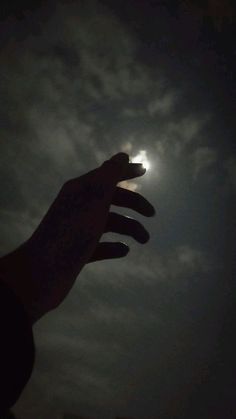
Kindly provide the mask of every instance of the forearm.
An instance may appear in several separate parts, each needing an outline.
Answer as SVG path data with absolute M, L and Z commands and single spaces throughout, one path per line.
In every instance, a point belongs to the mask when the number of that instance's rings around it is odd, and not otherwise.
M 24 250 L 25 245 L 24 243 L 13 251 L 7 254 L 0 258 L 0 276 L 2 281 L 12 290 L 19 300 L 27 313 L 30 321 L 30 313 L 29 308 L 32 300 L 33 284 L 31 280 L 29 261 L 27 259 L 26 253 Z
M 20 396 L 31 375 L 33 367 L 35 355 L 35 350 L 32 327 L 27 314 L 22 304 L 12 289 L 6 285 L 7 282 L 1 272 L 0 279 L 0 333 L 1 337 L 0 354 L 0 368 L 1 372 L 0 381 L 1 390 L 0 397 L 0 413 L 14 405 Z

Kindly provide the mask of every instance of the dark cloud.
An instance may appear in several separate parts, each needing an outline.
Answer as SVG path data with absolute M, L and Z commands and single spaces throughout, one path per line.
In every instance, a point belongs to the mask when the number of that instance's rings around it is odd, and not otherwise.
M 88 171 L 119 150 L 127 151 L 133 158 L 144 149 L 152 167 L 144 178 L 134 182 L 130 187 L 142 192 L 157 208 L 157 218 L 144 221 L 151 234 L 151 241 L 144 248 L 127 238 L 132 250 L 126 260 L 97 263 L 85 268 L 72 291 L 60 308 L 44 317 L 35 327 L 37 355 L 34 373 L 15 409 L 24 418 L 61 418 L 63 410 L 101 418 L 118 415 L 149 418 L 194 417 L 194 410 L 205 419 L 209 407 L 204 400 L 197 411 L 198 396 L 205 400 L 217 385 L 218 396 L 224 392 L 214 375 L 217 361 L 224 363 L 226 351 L 218 354 L 217 342 L 230 297 L 229 265 L 225 258 L 227 235 L 224 231 L 227 214 L 233 219 L 233 209 L 228 210 L 227 203 L 232 200 L 235 187 L 235 157 L 231 143 L 233 137 L 230 114 L 224 109 L 226 90 L 216 48 L 209 48 L 201 35 L 202 13 L 196 13 L 187 5 L 177 14 L 178 8 L 159 5 L 153 14 L 148 6 L 135 6 L 129 1 L 125 12 L 106 2 L 50 2 L 19 20 L 10 19 L 4 23 L 3 47 L 1 51 L 1 76 L 0 91 L 3 106 L 0 111 L 1 130 L 0 153 L 2 188 L 0 213 L 1 253 L 9 251 L 29 237 L 65 181 Z M 204 381 L 205 397 L 198 389 Z M 109 235 L 112 240 L 117 240 L 117 236 Z
M 214 149 L 206 146 L 204 147 L 200 147 L 195 150 L 192 156 L 193 168 L 193 174 L 195 180 L 201 172 L 204 171 L 209 168 L 216 163 L 217 159 L 217 151 Z
M 230 156 L 225 162 L 225 168 L 227 172 L 229 179 L 230 184 L 234 191 L 235 191 L 236 185 L 236 157 L 234 156 Z

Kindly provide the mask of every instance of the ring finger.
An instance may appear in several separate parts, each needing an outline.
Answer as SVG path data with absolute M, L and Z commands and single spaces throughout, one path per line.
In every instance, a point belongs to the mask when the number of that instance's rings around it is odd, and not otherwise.
M 110 212 L 108 216 L 108 217 L 104 232 L 112 232 L 133 237 L 134 239 L 140 243 L 146 243 L 149 239 L 149 234 L 142 224 L 136 220 L 130 217 L 124 216 L 123 215 L 112 212 Z

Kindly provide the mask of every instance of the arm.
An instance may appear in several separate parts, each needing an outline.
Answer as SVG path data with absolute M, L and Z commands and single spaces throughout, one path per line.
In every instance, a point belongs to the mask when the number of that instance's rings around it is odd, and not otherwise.
M 33 367 L 35 354 L 35 350 L 32 329 L 28 316 L 20 302 L 11 288 L 7 286 L 0 277 L 0 333 L 1 337 L 0 362 L 0 384 L 1 388 L 0 397 L 0 416 L 3 415 L 3 412 L 15 404 L 30 377 Z
M 98 168 L 78 178 L 72 179 L 65 183 L 54 201 L 32 236 L 17 249 L 0 259 L 0 273 L 2 283 L 1 328 L 6 343 L 4 352 L 0 352 L 0 356 L 4 357 L 10 346 L 6 375 L 10 372 L 10 381 L 15 380 L 19 383 L 16 392 L 10 396 L 10 404 L 15 402 L 29 377 L 33 366 L 34 352 L 32 325 L 45 314 L 59 306 L 71 289 L 76 279 L 84 265 L 94 261 L 125 256 L 129 250 L 128 246 L 121 242 L 112 243 L 99 241 L 103 233 L 109 231 L 132 236 L 142 244 L 148 241 L 149 235 L 141 223 L 129 217 L 109 212 L 110 204 L 130 208 L 146 216 L 152 216 L 155 212 L 151 204 L 139 194 L 121 188 L 116 185 L 121 181 L 143 175 L 145 171 L 140 164 L 131 164 L 127 155 L 123 153 L 119 153 Z M 5 294 L 9 296 L 10 305 L 4 304 Z M 11 358 L 14 358 L 14 368 L 10 370 Z M 8 385 L 9 392 L 12 384 Z

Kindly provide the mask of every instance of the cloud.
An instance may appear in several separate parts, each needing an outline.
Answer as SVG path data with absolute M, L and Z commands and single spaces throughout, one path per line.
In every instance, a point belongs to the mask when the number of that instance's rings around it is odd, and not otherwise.
M 176 271 L 181 273 L 182 272 L 186 272 L 189 274 L 199 272 L 205 273 L 212 269 L 212 266 L 209 258 L 199 249 L 195 249 L 188 245 L 180 245 L 176 250 L 175 259 L 174 257 L 173 263 L 176 267 Z
M 210 168 L 216 163 L 218 158 L 217 151 L 216 149 L 206 146 L 201 146 L 203 147 L 198 147 L 192 154 L 191 158 L 193 165 L 193 176 L 194 180 L 196 180 L 200 174 L 204 171 L 208 170 Z
M 211 19 L 214 26 L 217 31 L 221 32 L 224 28 L 226 23 L 228 24 L 233 22 L 233 18 L 234 14 L 233 7 L 230 1 L 226 1 L 223 6 L 220 2 L 212 0 L 200 5 L 200 4 L 189 2 L 191 1 L 182 2 L 181 6 L 196 19 L 203 21 L 204 17 L 206 16 Z
M 140 188 L 138 184 L 134 182 L 128 181 L 123 181 L 118 184 L 118 186 L 119 186 L 125 189 L 130 190 L 134 192 L 138 190 L 139 189 L 140 191 Z
M 173 120 L 168 121 L 168 123 L 161 127 L 160 131 L 158 134 L 158 138 L 156 141 L 156 151 L 162 155 L 173 156 L 177 158 L 186 153 L 189 147 L 196 147 L 200 141 L 203 132 L 210 117 L 209 115 L 193 115 L 189 114 L 189 115 L 180 116 L 177 121 Z
M 230 156 L 224 163 L 224 167 L 227 173 L 229 182 L 231 186 L 233 191 L 236 191 L 236 157 L 234 156 Z
M 137 108 L 138 107 L 132 106 L 134 107 L 124 107 L 121 112 L 123 116 L 129 118 L 129 119 L 131 118 L 146 117 L 145 110 Z
M 162 115 L 169 115 L 173 110 L 175 104 L 177 100 L 174 91 L 167 93 L 161 97 L 158 97 L 150 102 L 148 105 L 148 112 L 153 118 L 153 116 Z

